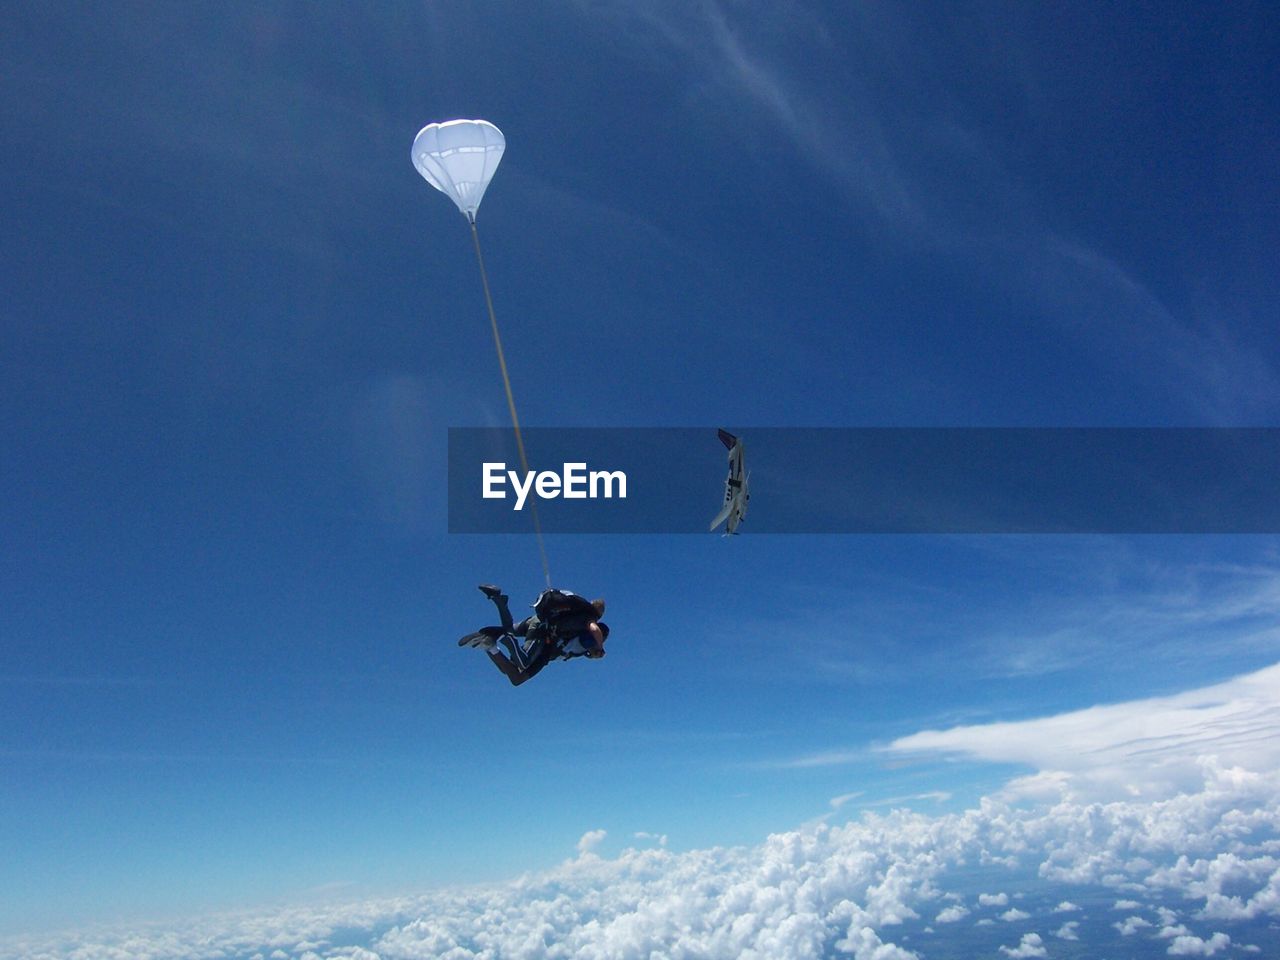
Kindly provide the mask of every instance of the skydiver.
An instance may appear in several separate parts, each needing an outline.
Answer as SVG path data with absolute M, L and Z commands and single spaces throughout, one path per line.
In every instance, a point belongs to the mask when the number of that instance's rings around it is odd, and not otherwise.
M 483 584 L 478 587 L 497 607 L 502 625 L 486 627 L 459 640 L 459 646 L 480 647 L 515 687 L 530 679 L 552 660 L 585 657 L 597 660 L 605 655 L 604 645 L 610 629 L 601 619 L 606 608 L 603 599 L 588 601 L 574 593 L 552 589 L 544 590 L 533 604 L 534 614 L 516 625 L 509 610 L 507 597 L 497 586 Z

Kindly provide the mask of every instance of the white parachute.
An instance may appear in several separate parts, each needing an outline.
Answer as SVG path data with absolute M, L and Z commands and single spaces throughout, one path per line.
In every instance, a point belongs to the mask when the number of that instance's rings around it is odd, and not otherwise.
M 418 133 L 414 141 L 411 155 L 414 166 L 429 183 L 452 200 L 473 225 L 477 211 L 487 187 L 497 168 L 505 149 L 505 137 L 497 127 L 487 121 L 458 119 L 446 122 L 429 124 Z
M 466 217 L 470 227 L 498 360 L 522 469 L 529 475 L 528 462 L 494 306 L 482 255 L 476 216 L 480 203 L 505 151 L 505 137 L 494 124 L 480 119 L 458 119 L 424 126 L 415 137 L 411 151 L 411 159 L 415 168 L 429 184 L 449 197 Z M 536 506 L 531 503 L 531 513 L 547 587 L 553 584 Z

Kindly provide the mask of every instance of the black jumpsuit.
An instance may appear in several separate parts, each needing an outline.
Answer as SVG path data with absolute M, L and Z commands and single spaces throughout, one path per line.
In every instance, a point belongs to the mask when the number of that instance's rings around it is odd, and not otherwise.
M 580 636 L 581 646 L 591 648 L 595 642 L 587 632 L 589 625 L 599 617 L 592 603 L 571 592 L 548 589 L 541 594 L 534 605 L 534 615 L 515 625 L 508 606 L 508 597 L 503 593 L 491 597 L 498 611 L 504 632 L 497 640 L 506 651 L 490 650 L 489 657 L 515 687 L 532 678 L 548 663 L 556 659 L 568 659 L 585 654 L 564 652 L 560 644 Z

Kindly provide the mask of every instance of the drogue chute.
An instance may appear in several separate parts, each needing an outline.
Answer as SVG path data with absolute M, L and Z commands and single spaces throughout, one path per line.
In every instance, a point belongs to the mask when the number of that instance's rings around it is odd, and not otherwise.
M 505 137 L 497 127 L 485 120 L 458 119 L 445 122 L 428 124 L 417 134 L 412 147 L 412 161 L 419 173 L 434 187 L 449 197 L 473 224 L 485 191 L 497 168 L 505 149 Z
M 479 205 L 505 151 L 505 137 L 496 126 L 485 120 L 459 119 L 429 124 L 420 130 L 413 142 L 411 157 L 414 167 L 427 182 L 450 198 L 469 222 L 489 319 L 522 469 L 529 475 L 528 461 L 489 282 L 482 254 L 476 218 Z M 532 504 L 531 514 L 547 587 L 551 587 L 551 573 L 536 506 Z

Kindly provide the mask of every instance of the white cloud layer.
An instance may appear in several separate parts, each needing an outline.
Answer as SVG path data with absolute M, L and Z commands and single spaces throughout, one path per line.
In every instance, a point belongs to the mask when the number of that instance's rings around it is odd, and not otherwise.
M 1044 957 L 1049 950 L 1034 926 L 1042 924 L 1061 940 L 1107 938 L 1174 956 L 1208 956 L 1233 951 L 1253 952 L 1259 938 L 1280 956 L 1280 783 L 1273 733 L 1279 667 L 1192 693 L 999 726 L 1010 745 L 1006 753 L 1048 764 L 1038 775 L 1059 775 L 1064 788 L 1031 803 L 1027 790 L 1004 791 L 963 812 L 931 816 L 900 809 L 834 827 L 823 819 L 751 847 L 678 852 L 650 842 L 607 860 L 593 852 L 605 832 L 585 832 L 576 857 L 555 869 L 505 885 L 330 907 L 209 918 L 184 924 L 0 941 L 0 956 L 36 960 L 426 960 L 698 958 L 734 960 L 850 956 L 857 960 L 915 960 L 956 937 L 1019 936 L 1016 946 L 988 939 L 980 952 L 1015 957 Z M 984 756 L 1002 751 L 989 726 L 907 737 L 893 749 L 950 749 Z M 1138 786 L 1108 800 L 1086 799 L 1080 783 Z M 970 916 L 966 902 L 1007 921 L 957 922 Z M 1108 774 L 1099 780 L 1074 754 L 1092 756 Z M 1099 904 L 1102 915 L 1095 921 L 1072 900 Z M 979 868 L 988 892 L 973 888 L 972 869 Z M 1060 924 L 1063 911 L 1080 917 Z
M 1161 940 L 1158 927 L 1138 915 L 1121 923 L 1127 936 L 1156 941 L 1173 955 L 1210 956 L 1230 943 L 1222 922 L 1280 918 L 1280 776 L 1208 767 L 1200 790 L 1159 801 L 1125 800 L 1102 804 L 1065 801 L 1029 810 L 991 797 L 966 812 L 932 817 L 901 810 L 836 827 L 824 823 L 772 836 L 756 847 L 675 852 L 663 848 L 629 849 L 610 860 L 586 851 L 554 870 L 491 888 L 445 891 L 409 898 L 250 916 L 215 917 L 175 927 L 0 942 L 0 956 L 43 960 L 91 957 L 107 960 L 226 960 L 239 957 L 374 960 L 676 957 L 747 958 L 852 956 L 856 960 L 907 960 L 927 954 L 928 937 L 951 937 L 964 925 L 952 923 L 931 934 L 920 929 L 932 918 L 950 917 L 956 895 L 974 899 L 961 878 L 966 864 L 1013 861 L 1009 884 L 1033 874 L 1035 887 L 1021 901 L 1033 923 L 1054 916 L 1072 885 L 1103 886 L 1156 909 L 1161 898 L 1179 905 L 1188 926 Z M 1027 932 L 1003 953 L 1012 957 L 1041 957 L 1046 949 L 1040 935 Z M 1075 920 L 1054 935 L 1089 940 Z M 1008 902 L 1008 893 L 982 897 L 991 906 Z M 1176 915 L 1167 908 L 1158 913 L 1167 930 Z

